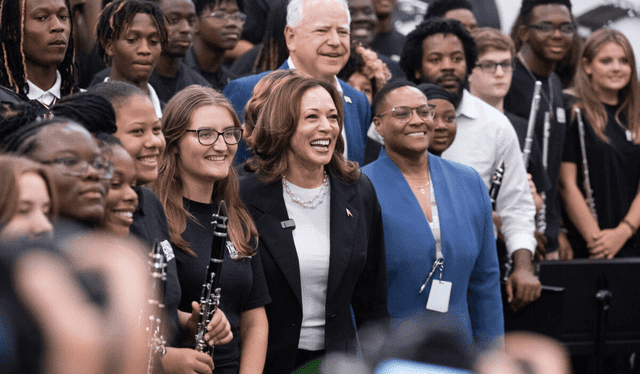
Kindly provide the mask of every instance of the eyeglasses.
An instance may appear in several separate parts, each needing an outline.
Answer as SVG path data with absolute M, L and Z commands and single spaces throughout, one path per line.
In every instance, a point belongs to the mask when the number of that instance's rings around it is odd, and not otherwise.
M 418 116 L 422 119 L 428 121 L 433 120 L 435 113 L 435 107 L 431 105 L 423 105 L 416 108 L 406 106 L 402 106 L 394 107 L 389 111 L 393 117 L 403 122 L 409 121 L 413 114 L 414 109 Z M 377 117 L 382 117 L 389 112 L 383 112 L 385 113 L 378 114 Z
M 247 18 L 246 14 L 240 12 L 228 13 L 224 11 L 216 11 L 206 15 L 219 22 L 231 20 L 231 21 L 239 23 L 244 23 Z
M 553 34 L 557 29 L 562 34 L 566 36 L 573 36 L 576 32 L 576 27 L 571 23 L 565 23 L 558 25 L 546 22 L 544 22 L 537 25 L 533 25 L 531 24 L 527 26 L 538 31 L 542 34 L 547 36 Z
M 505 60 L 501 62 L 497 62 L 489 60 L 483 61 L 476 64 L 475 67 L 479 67 L 482 72 L 489 74 L 494 74 L 496 71 L 499 65 L 505 73 L 509 73 L 509 72 L 513 71 L 514 67 L 515 67 L 514 60 Z
M 207 146 L 214 144 L 218 139 L 219 135 L 223 135 L 224 142 L 228 145 L 234 145 L 238 143 L 242 138 L 243 129 L 239 128 L 230 128 L 225 130 L 221 133 L 213 129 L 207 128 L 195 130 L 186 130 L 186 132 L 193 132 L 197 133 L 199 144 Z
M 113 175 L 113 164 L 112 164 L 101 157 L 97 157 L 92 162 L 74 157 L 61 157 L 47 161 L 38 161 L 42 164 L 47 165 L 55 164 L 56 165 L 61 165 L 66 169 L 64 174 L 67 175 L 79 177 L 83 177 L 87 175 L 90 166 L 94 168 L 98 173 L 101 179 L 111 179 Z

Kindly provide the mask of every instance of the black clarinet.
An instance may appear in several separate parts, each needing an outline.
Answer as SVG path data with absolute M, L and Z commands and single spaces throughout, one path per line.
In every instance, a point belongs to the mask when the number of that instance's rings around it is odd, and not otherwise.
M 150 258 L 149 262 L 151 282 L 151 293 L 148 302 L 151 310 L 149 316 L 146 329 L 148 336 L 148 357 L 147 374 L 158 372 L 156 363 L 159 357 L 163 356 L 166 351 L 166 342 L 162 334 L 161 328 L 162 318 L 165 306 L 163 300 L 166 281 L 166 263 L 162 248 L 160 244 L 156 242 L 153 249 L 149 254 Z
M 489 191 L 490 199 L 493 211 L 497 210 L 496 209 L 496 202 L 497 198 L 501 185 L 504 173 L 504 161 L 501 161 L 499 165 L 495 170 L 493 174 Z
M 221 289 L 218 286 L 227 238 L 227 230 L 228 214 L 224 200 L 220 202 L 218 213 L 213 215 L 214 230 L 210 261 L 207 269 L 207 273 L 200 301 L 200 321 L 198 327 L 198 331 L 195 338 L 196 344 L 195 349 L 213 356 L 213 346 L 209 346 L 205 339 L 206 329 L 219 305 Z

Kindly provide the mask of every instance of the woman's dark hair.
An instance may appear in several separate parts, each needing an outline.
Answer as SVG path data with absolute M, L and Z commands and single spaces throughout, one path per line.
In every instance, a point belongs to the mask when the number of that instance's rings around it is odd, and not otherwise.
M 98 53 L 109 67 L 111 63 L 110 59 L 105 50 L 107 43 L 117 41 L 122 33 L 132 24 L 134 17 L 138 14 L 148 14 L 153 22 L 158 32 L 161 44 L 163 48 L 167 45 L 168 34 L 163 14 L 156 2 L 145 0 L 116 0 L 106 6 L 100 14 L 98 22 L 96 26 L 96 35 L 99 43 L 97 45 Z
M 129 103 L 131 98 L 139 96 L 146 97 L 148 98 L 148 95 L 138 87 L 130 83 L 122 81 L 113 81 L 109 81 L 100 83 L 89 88 L 87 92 L 105 97 L 110 103 L 116 112 L 121 105 Z
M 423 48 L 423 41 L 430 36 L 437 34 L 453 34 L 460 40 L 463 45 L 466 63 L 467 75 L 470 75 L 476 62 L 477 54 L 474 40 L 469 33 L 459 21 L 451 19 L 445 19 L 431 18 L 424 21 L 415 28 L 412 32 L 408 34 L 401 55 L 401 59 L 399 65 L 405 74 L 406 78 L 415 83 L 420 83 L 420 79 L 415 78 L 415 72 L 422 70 Z
M 82 125 L 93 134 L 102 133 L 112 134 L 116 132 L 116 115 L 112 105 L 107 99 L 99 95 L 87 92 L 82 92 L 64 98 L 51 108 L 51 113 L 56 117 L 61 116 L 73 120 Z
M 26 76 L 26 60 L 24 52 L 24 32 L 26 0 L 0 0 L 0 85 L 10 89 L 22 97 L 27 99 L 28 88 Z M 75 90 L 75 74 L 72 12 L 69 0 L 63 0 L 69 12 L 70 32 L 66 51 L 63 61 L 57 68 L 61 76 L 60 94 L 66 96 Z
M 288 156 L 291 140 L 297 130 L 302 99 L 306 92 L 313 88 L 320 87 L 325 89 L 333 99 L 338 115 L 338 122 L 341 131 L 344 124 L 344 110 L 341 96 L 332 84 L 304 75 L 292 75 L 281 78 L 278 89 L 273 91 L 266 101 L 253 131 L 252 137 L 253 149 L 256 154 L 247 160 L 246 169 L 257 172 L 258 176 L 267 184 L 279 180 L 288 168 Z M 346 160 L 343 155 L 344 149 L 344 141 L 342 136 L 338 136 L 330 164 L 345 182 L 350 183 L 359 179 L 360 175 L 358 163 Z

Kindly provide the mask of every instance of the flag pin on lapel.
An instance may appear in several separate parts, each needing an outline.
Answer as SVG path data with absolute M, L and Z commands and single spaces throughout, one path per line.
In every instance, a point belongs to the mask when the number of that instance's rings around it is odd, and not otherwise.
M 353 217 L 353 216 L 349 209 L 346 209 L 346 213 L 348 217 Z
M 345 102 L 348 103 L 352 103 L 352 99 L 351 101 L 350 97 L 346 96 L 344 96 Z

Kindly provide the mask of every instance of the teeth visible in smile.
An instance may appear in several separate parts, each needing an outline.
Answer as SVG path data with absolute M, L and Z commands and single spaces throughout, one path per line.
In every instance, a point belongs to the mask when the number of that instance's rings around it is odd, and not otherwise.
M 322 149 L 324 150 L 325 149 L 329 146 L 330 142 L 329 140 L 317 140 L 310 143 L 313 148 Z
M 114 213 L 117 214 L 115 215 L 126 218 L 131 218 L 133 217 L 133 213 L 128 211 L 118 211 Z
M 150 157 L 142 157 L 138 158 L 138 161 L 142 162 L 140 163 L 151 164 L 156 164 L 157 162 L 157 158 L 156 156 L 152 156 Z
M 210 161 L 222 161 L 227 157 L 225 156 L 208 156 L 204 158 Z
M 407 134 L 409 136 L 421 136 L 425 135 L 425 132 L 416 132 Z

